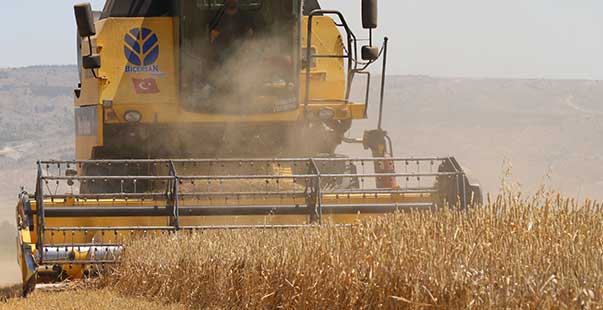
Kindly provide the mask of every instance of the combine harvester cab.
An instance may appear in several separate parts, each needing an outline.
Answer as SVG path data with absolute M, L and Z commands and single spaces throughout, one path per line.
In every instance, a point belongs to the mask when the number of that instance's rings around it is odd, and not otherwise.
M 361 47 L 340 11 L 322 10 L 316 0 L 212 0 L 206 1 L 108 0 L 102 14 L 93 14 L 89 3 L 74 6 L 80 39 L 78 53 L 81 84 L 75 90 L 76 160 L 72 161 L 39 161 L 35 193 L 21 192 L 17 208 L 19 261 L 22 272 L 24 295 L 32 291 L 37 283 L 50 283 L 92 275 L 105 265 L 116 263 L 129 242 L 147 236 L 184 231 L 219 229 L 289 229 L 327 225 L 352 225 L 362 218 L 407 210 L 430 210 L 449 206 L 463 209 L 482 200 L 479 186 L 471 183 L 455 158 L 394 158 L 391 142 L 382 124 L 388 38 L 380 48 L 373 46 L 372 30 L 377 27 L 377 0 L 362 0 L 363 27 L 369 30 L 369 45 Z M 244 81 L 230 82 L 245 76 L 245 72 L 224 63 L 228 43 L 213 44 L 220 38 L 220 18 L 233 19 L 240 13 L 264 23 L 254 23 L 230 48 L 244 41 L 254 47 L 226 60 L 252 55 L 255 60 L 245 62 L 246 68 L 262 68 L 261 72 Z M 366 69 L 378 60 L 383 59 L 378 126 L 357 140 L 346 136 L 354 120 L 368 118 L 371 73 Z M 372 158 L 347 158 L 334 153 L 341 143 L 358 143 L 371 152 Z M 367 76 L 365 101 L 356 103 L 349 98 L 355 76 Z

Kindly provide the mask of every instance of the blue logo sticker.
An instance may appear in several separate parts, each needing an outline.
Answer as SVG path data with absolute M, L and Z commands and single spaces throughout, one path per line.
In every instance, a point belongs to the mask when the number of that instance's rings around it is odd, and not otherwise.
M 134 28 L 124 35 L 124 40 L 125 44 L 124 47 L 125 57 L 132 66 L 126 66 L 126 72 L 157 72 L 159 68 L 155 65 L 153 65 L 157 60 L 159 56 L 159 41 L 157 36 L 151 29 L 145 28 Z

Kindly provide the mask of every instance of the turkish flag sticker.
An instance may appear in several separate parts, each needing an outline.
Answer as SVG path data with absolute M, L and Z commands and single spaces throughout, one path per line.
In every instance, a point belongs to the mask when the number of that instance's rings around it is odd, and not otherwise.
M 157 84 L 156 80 L 151 78 L 145 79 L 138 79 L 134 78 L 132 79 L 136 92 L 139 94 L 150 94 L 159 93 L 160 91 L 157 85 Z

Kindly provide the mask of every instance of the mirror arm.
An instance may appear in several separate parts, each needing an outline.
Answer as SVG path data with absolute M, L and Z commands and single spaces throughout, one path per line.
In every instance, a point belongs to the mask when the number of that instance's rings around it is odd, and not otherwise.
M 387 54 L 388 42 L 388 37 L 384 37 L 383 50 L 383 59 L 382 61 L 383 63 L 381 80 L 380 99 L 379 111 L 378 122 L 378 130 L 382 130 L 382 119 L 383 113 L 384 99 L 384 95 L 386 79 Z
M 94 54 L 92 49 L 93 49 L 92 43 L 91 40 L 91 36 L 88 36 L 87 39 L 89 47 L 89 54 L 87 56 L 89 57 L 93 55 Z M 95 69 L 90 69 L 92 73 L 94 78 L 97 79 L 99 78 L 96 73 Z
M 94 78 L 96 79 L 100 79 L 99 78 L 96 73 L 95 69 L 90 69 L 92 73 Z
M 91 41 L 91 37 L 89 36 L 87 37 L 89 48 L 89 52 L 88 56 L 92 56 L 93 54 L 93 50 L 92 52 L 93 47 Z

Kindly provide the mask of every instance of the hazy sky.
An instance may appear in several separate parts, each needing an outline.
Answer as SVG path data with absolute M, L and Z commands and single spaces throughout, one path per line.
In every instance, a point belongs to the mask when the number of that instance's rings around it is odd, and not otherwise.
M 418 0 L 380 0 L 380 24 L 379 35 L 389 35 L 391 42 L 391 60 L 390 73 L 446 76 L 603 79 L 603 1 L 598 0 Z M 72 8 L 73 0 L 4 0 L 0 5 L 0 67 L 12 67 L 39 64 L 75 64 L 75 26 Z M 360 15 L 360 0 L 322 0 L 323 8 L 338 8 L 344 12 L 351 23 L 358 23 Z M 93 0 L 94 9 L 101 9 L 105 0 Z

